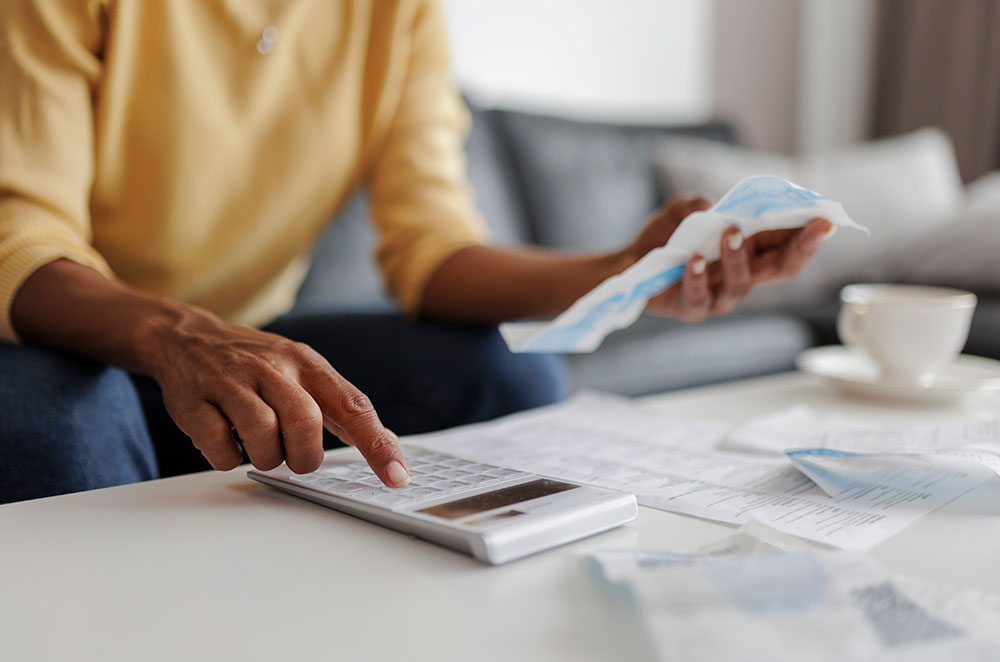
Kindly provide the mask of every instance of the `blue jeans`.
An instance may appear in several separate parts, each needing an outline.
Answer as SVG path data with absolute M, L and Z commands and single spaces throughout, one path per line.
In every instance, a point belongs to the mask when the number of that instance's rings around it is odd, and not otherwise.
M 168 416 L 155 381 L 69 354 L 33 347 L 0 344 L 0 503 L 124 484 L 211 468 Z M 556 356 L 510 355 L 495 328 L 427 322 L 410 323 L 392 314 L 318 314 L 282 316 L 266 329 L 307 344 L 325 356 L 338 371 L 370 397 L 385 425 L 400 434 L 425 432 L 483 420 L 556 401 L 566 394 L 565 368 Z M 326 435 L 327 448 L 340 444 L 334 437 Z

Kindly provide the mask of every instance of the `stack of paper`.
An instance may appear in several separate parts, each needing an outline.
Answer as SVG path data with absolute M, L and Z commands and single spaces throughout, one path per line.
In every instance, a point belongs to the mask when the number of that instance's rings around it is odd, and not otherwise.
M 923 516 L 989 479 L 992 474 L 973 463 L 926 466 L 918 476 L 903 473 L 889 484 L 874 485 L 853 481 L 829 494 L 784 455 L 741 452 L 720 448 L 730 431 L 728 424 L 671 418 L 649 412 L 621 397 L 585 394 L 561 404 L 455 430 L 408 438 L 407 443 L 501 466 L 635 493 L 641 505 L 739 525 L 755 518 L 787 533 L 844 549 L 864 550 L 886 539 Z

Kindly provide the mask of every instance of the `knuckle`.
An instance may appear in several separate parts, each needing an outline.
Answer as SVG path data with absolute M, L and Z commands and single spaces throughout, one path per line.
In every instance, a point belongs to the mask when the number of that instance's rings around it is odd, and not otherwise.
M 398 447 L 394 439 L 384 432 L 374 437 L 367 446 L 367 450 L 371 456 L 386 457 L 393 455 Z
M 361 392 L 354 389 L 350 389 L 342 394 L 341 399 L 342 410 L 347 417 L 356 419 L 361 418 L 368 418 L 375 414 L 374 408 L 369 398 Z
M 193 444 L 200 450 L 216 451 L 227 448 L 233 441 L 231 429 L 227 422 L 221 419 L 215 418 L 202 417 L 191 422 L 185 427 Z
M 194 446 L 204 453 L 217 453 L 226 449 L 226 446 L 232 442 L 232 438 L 227 429 L 226 437 L 216 434 L 198 435 L 192 436 L 192 442 Z
M 252 412 L 247 418 L 245 422 L 249 432 L 265 435 L 276 431 L 278 427 L 278 420 L 276 414 L 270 409 L 259 408 Z
M 175 422 L 185 431 L 197 429 L 205 425 L 198 415 L 198 411 L 203 402 L 197 398 L 184 398 L 177 400 L 164 393 L 164 403 L 168 412 Z
M 271 384 L 286 380 L 291 374 L 291 368 L 287 360 L 273 359 L 267 363 L 257 367 L 255 380 L 258 385 Z
M 746 250 L 740 250 L 733 252 L 729 258 L 733 267 L 742 272 L 748 270 L 749 258 Z
M 289 352 L 302 367 L 309 370 L 318 371 L 329 371 L 329 364 L 323 356 L 306 343 L 298 342 L 291 342 Z
M 237 389 L 237 380 L 233 375 L 221 373 L 205 375 L 197 386 L 197 389 L 209 396 L 213 396 L 224 393 L 228 393 Z
M 752 285 L 746 281 L 740 281 L 732 285 L 730 289 L 730 297 L 737 300 L 745 298 L 752 290 Z
M 314 403 L 310 406 L 305 406 L 299 411 L 286 417 L 282 422 L 281 426 L 283 435 L 287 437 L 293 437 L 298 438 L 309 437 L 321 432 L 323 425 L 323 416 L 321 411 L 318 406 Z
M 685 299 L 684 303 L 685 307 L 691 310 L 691 315 L 698 315 L 700 310 L 706 309 L 711 305 L 710 296 L 707 290 L 703 290 L 699 289 L 690 293 Z

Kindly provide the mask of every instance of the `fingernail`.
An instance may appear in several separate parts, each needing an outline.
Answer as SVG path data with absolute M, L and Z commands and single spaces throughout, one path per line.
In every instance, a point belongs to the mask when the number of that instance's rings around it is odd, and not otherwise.
M 692 267 L 692 273 L 695 275 L 703 275 L 706 269 L 707 264 L 704 258 L 699 258 L 693 262 Z
M 834 235 L 837 231 L 837 225 L 832 225 L 822 236 L 824 241 L 828 239 Z
M 727 241 L 729 249 L 734 252 L 739 250 L 743 244 L 743 237 L 741 232 L 735 232 L 737 233 L 730 234 Z
M 387 466 L 386 473 L 391 484 L 396 487 L 405 487 L 410 481 L 410 477 L 408 473 L 399 461 L 393 461 Z

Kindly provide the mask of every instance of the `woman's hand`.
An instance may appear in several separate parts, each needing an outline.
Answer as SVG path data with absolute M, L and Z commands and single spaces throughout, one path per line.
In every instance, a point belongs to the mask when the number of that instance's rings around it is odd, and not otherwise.
M 699 322 L 711 316 L 728 313 L 758 284 L 788 279 L 798 274 L 818 251 L 825 240 L 836 230 L 827 219 L 814 218 L 802 229 L 764 231 L 746 238 L 736 226 L 728 228 L 721 238 L 720 259 L 710 264 L 703 257 L 696 255 L 687 264 L 682 280 L 648 301 L 647 312 L 671 316 L 686 322 Z M 682 221 L 691 213 L 708 209 L 711 204 L 706 198 L 677 196 L 655 214 L 628 250 L 635 261 L 653 249 L 664 245 Z
M 144 335 L 145 355 L 153 377 L 160 383 L 166 408 L 176 423 L 215 468 L 228 471 L 241 463 L 243 455 L 234 431 L 255 468 L 269 471 L 284 462 L 296 474 L 315 471 L 323 461 L 323 426 L 343 441 L 358 448 L 381 480 L 388 486 L 403 487 L 409 479 L 396 436 L 382 425 L 370 399 L 341 376 L 322 356 L 307 346 L 270 333 L 230 324 L 201 311 L 187 311 L 175 324 L 151 326 Z

